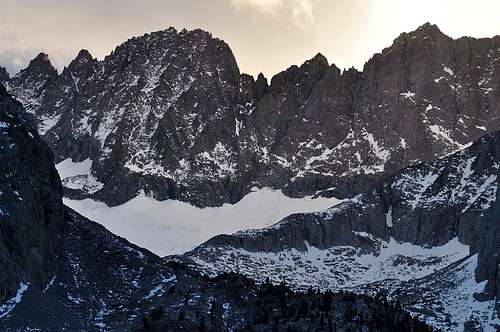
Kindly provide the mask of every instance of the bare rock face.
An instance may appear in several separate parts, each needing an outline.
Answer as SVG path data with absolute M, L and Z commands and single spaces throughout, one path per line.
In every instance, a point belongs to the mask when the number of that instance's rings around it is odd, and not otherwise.
M 51 145 L 58 161 L 69 157 L 78 162 L 90 157 L 93 162 L 93 170 L 100 184 L 90 190 L 104 200 L 116 204 L 128 200 L 142 189 L 160 199 L 175 197 L 205 205 L 237 200 L 243 194 L 237 172 L 241 152 L 235 136 L 237 118 L 248 112 L 247 108 L 255 97 L 253 93 L 244 97 L 240 87 L 240 74 L 231 51 L 225 43 L 200 30 L 176 32 L 175 28 L 128 40 L 100 63 L 84 51 L 40 94 L 39 102 L 42 106 L 36 110 L 40 132 Z M 12 92 L 18 91 L 21 78 L 19 74 L 9 82 Z
M 199 206 L 212 206 L 239 201 L 253 186 L 283 189 L 289 196 L 301 196 L 334 187 L 338 197 L 348 197 L 370 186 L 383 174 L 392 174 L 403 167 L 449 154 L 485 134 L 499 129 L 498 78 L 500 39 L 449 38 L 435 26 L 427 24 L 414 31 L 400 35 L 393 44 L 367 62 L 362 73 L 352 68 L 343 72 L 319 54 L 300 66 L 293 66 L 268 81 L 262 74 L 255 80 L 249 75 L 241 74 L 229 46 L 222 41 L 201 30 L 179 32 L 172 28 L 130 39 L 118 47 L 102 61 L 97 61 L 85 50 L 58 76 L 44 53 L 39 55 L 27 68 L 8 81 L 9 90 L 36 116 L 41 134 L 55 152 L 56 162 L 70 157 L 76 162 L 91 158 L 92 172 L 87 185 L 67 193 L 81 197 L 93 196 L 113 206 L 127 201 L 141 190 L 158 199 L 180 199 Z
M 0 66 L 0 84 L 4 84 L 6 82 L 10 79 L 10 77 L 8 73 L 5 68 Z
M 20 284 L 30 284 L 37 288 L 45 284 L 55 271 L 56 262 L 55 258 L 58 242 L 58 234 L 63 222 L 62 188 L 57 172 L 53 166 L 54 161 L 50 149 L 40 138 L 36 132 L 23 124 L 16 114 L 23 112 L 21 104 L 11 98 L 0 84 L 0 172 L 2 176 L 0 180 L 0 267 L 0 302 L 14 295 Z
M 472 315 L 486 326 L 495 326 L 499 321 L 484 318 L 496 315 L 495 306 L 500 297 L 498 268 L 500 249 L 498 242 L 500 208 L 498 199 L 500 168 L 500 131 L 483 137 L 467 149 L 440 159 L 411 166 L 376 184 L 368 191 L 322 212 L 291 215 L 275 225 L 265 229 L 218 236 L 210 240 L 182 258 L 204 273 L 213 274 L 236 270 L 253 278 L 285 278 L 297 288 L 317 287 L 386 289 L 397 298 L 406 300 L 409 310 L 421 314 L 436 327 L 453 330 L 453 325 L 448 325 L 447 320 L 471 324 L 463 319 Z M 423 300 L 410 300 L 415 293 L 430 293 Z M 454 298 L 458 293 L 466 304 L 462 307 Z M 428 313 L 417 311 L 423 306 L 428 306 Z M 444 314 L 438 315 L 440 303 Z
M 58 75 L 45 54 L 38 55 L 27 68 L 6 82 L 9 91 L 23 103 L 45 141 L 54 149 L 56 163 L 70 157 L 75 161 L 91 160 L 93 166 L 84 183 L 72 183 L 70 195 L 98 198 L 111 205 L 121 204 L 142 191 L 158 199 L 180 199 L 203 207 L 238 201 L 254 186 L 280 188 L 293 197 L 311 194 L 349 198 L 339 205 L 322 212 L 292 215 L 271 228 L 216 237 L 179 260 L 204 273 L 240 272 L 261 281 L 266 277 L 286 280 L 299 290 L 311 286 L 387 292 L 390 298 L 401 300 L 407 309 L 446 331 L 464 327 L 470 331 L 477 325 L 495 326 L 500 290 L 497 193 L 500 164 L 499 79 L 500 39 L 449 38 L 435 26 L 428 24 L 397 38 L 392 45 L 368 61 L 362 72 L 352 69 L 342 71 L 319 54 L 300 66 L 294 66 L 268 80 L 261 74 L 257 79 L 240 73 L 229 45 L 200 30 L 178 32 L 173 28 L 128 40 L 100 62 L 84 50 Z M 167 317 L 157 322 L 160 328 L 197 329 L 199 313 L 208 314 L 208 300 L 216 296 L 221 305 L 234 309 L 214 317 L 213 330 L 223 330 L 229 316 L 234 322 L 248 322 L 249 312 L 237 299 L 212 283 L 127 243 L 69 210 L 62 211 L 62 191 L 50 152 L 32 129 L 17 118 L 24 110 L 0 89 L 0 146 L 4 178 L 0 180 L 0 266 L 0 302 L 30 285 L 25 299 L 0 326 L 15 330 L 24 324 L 27 316 L 37 328 L 141 329 L 141 316 L 153 307 L 183 308 L 184 322 L 178 322 L 182 312 L 168 309 Z M 35 314 L 40 311 L 51 312 L 50 320 Z
M 418 327 L 418 331 L 430 331 L 429 327 L 403 310 L 377 298 L 349 293 L 295 293 L 284 285 L 260 285 L 240 275 L 230 274 L 213 279 L 205 278 L 181 265 L 165 263 L 162 259 L 115 236 L 101 226 L 82 217 L 66 208 L 62 244 L 57 252 L 58 269 L 56 274 L 42 290 L 30 286 L 23 290 L 20 301 L 4 316 L 0 317 L 0 330 L 5 331 L 18 331 L 26 328 L 55 331 L 61 330 L 110 331 L 224 331 L 237 330 L 268 331 L 272 328 L 302 330 L 321 330 L 326 324 L 358 330 L 382 331 L 405 330 Z M 319 303 L 328 303 L 317 310 L 322 315 L 328 315 L 329 320 L 303 310 Z M 352 311 L 365 318 L 363 320 L 353 319 Z M 303 313 L 293 315 L 301 306 Z M 268 320 L 270 311 L 276 320 Z
M 42 107 L 40 99 L 47 86 L 57 75 L 57 71 L 51 64 L 48 55 L 44 53 L 40 53 L 29 63 L 28 67 L 22 70 L 8 81 L 6 83 L 6 87 L 10 94 L 23 104 L 24 108 L 30 113 L 34 113 Z
M 34 130 L 24 125 L 16 115 L 22 106 L 8 95 L 0 85 L 0 169 L 3 176 L 0 180 L 0 293 L 0 331 L 41 330 L 130 331 L 156 330 L 215 331 L 244 330 L 269 331 L 276 324 L 268 319 L 271 311 L 281 331 L 290 326 L 297 330 L 316 330 L 324 328 L 325 320 L 305 309 L 320 302 L 328 304 L 318 309 L 322 316 L 333 317 L 327 321 L 332 326 L 343 326 L 355 330 L 406 330 L 417 326 L 422 331 L 431 331 L 428 327 L 402 310 L 377 298 L 346 293 L 295 293 L 284 285 L 276 286 L 269 283 L 261 286 L 242 276 L 234 274 L 208 279 L 179 264 L 171 263 L 112 234 L 103 227 L 79 215 L 62 205 L 62 187 L 54 165 L 51 151 Z M 354 319 L 353 311 L 366 319 L 362 321 Z M 291 318 L 290 312 L 298 312 L 302 312 Z M 279 304 L 287 302 L 286 308 Z

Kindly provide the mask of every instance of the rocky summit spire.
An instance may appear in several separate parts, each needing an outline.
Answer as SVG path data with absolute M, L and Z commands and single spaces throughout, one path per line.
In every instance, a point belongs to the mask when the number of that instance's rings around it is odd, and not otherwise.
M 43 76 L 47 78 L 53 78 L 57 76 L 57 71 L 52 65 L 49 58 L 48 54 L 41 52 L 35 58 L 31 60 L 28 66 L 15 76 Z
M 451 38 L 447 36 L 439 29 L 438 25 L 432 24 L 427 22 L 416 29 L 407 33 L 402 33 L 398 38 L 398 39 L 402 38 L 415 39 L 420 40 L 418 39 L 441 38 Z
M 416 31 L 424 32 L 428 33 L 437 34 L 443 34 L 442 32 L 437 25 L 427 22 L 415 30 Z
M 263 96 L 264 96 L 267 91 L 269 87 L 268 81 L 266 77 L 261 73 L 258 76 L 256 81 L 255 84 L 256 95 L 257 99 L 259 99 Z
M 325 71 L 328 69 L 329 65 L 328 61 L 326 57 L 320 53 L 317 53 L 313 58 L 305 62 L 300 68 L 306 72 L 308 72 L 314 75 L 321 77 L 323 76 Z
M 22 70 L 11 79 L 8 82 L 9 93 L 11 94 L 19 101 L 23 104 L 27 111 L 32 112 L 34 105 L 38 105 L 38 100 L 48 83 L 54 80 L 58 74 L 56 69 L 52 65 L 47 54 L 45 53 L 39 53 L 29 64 L 26 68 Z
M 81 49 L 78 54 L 76 58 L 71 62 L 74 63 L 85 63 L 90 62 L 94 60 L 92 56 L 89 51 L 85 49 Z
M 89 51 L 85 49 L 81 49 L 75 59 L 71 61 L 71 62 L 64 72 L 68 70 L 71 72 L 78 73 L 92 72 L 95 64 L 97 64 L 97 60 L 93 58 Z
M 41 52 L 32 60 L 30 62 L 27 68 L 25 69 L 42 68 L 51 69 L 55 71 L 55 69 L 52 65 L 49 58 L 48 54 Z
M 0 66 L 0 84 L 2 84 L 8 81 L 9 79 L 10 78 L 8 73 L 5 68 Z
M 321 53 L 317 53 L 313 58 L 306 62 L 308 63 L 312 63 L 319 64 L 325 66 L 325 65 L 327 66 L 329 65 L 328 62 L 327 58 L 322 54 Z

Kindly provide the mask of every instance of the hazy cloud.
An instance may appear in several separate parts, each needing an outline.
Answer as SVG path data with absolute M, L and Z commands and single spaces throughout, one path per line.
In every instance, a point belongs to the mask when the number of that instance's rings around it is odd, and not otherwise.
M 15 35 L 9 30 L 4 26 L 0 24 L 0 65 L 5 67 L 11 75 L 19 71 L 29 60 L 33 56 L 34 50 L 26 49 Z
M 305 27 L 314 23 L 314 9 L 316 0 L 232 0 L 232 4 L 238 9 L 254 9 L 263 13 L 269 14 L 281 19 L 284 16 L 292 19 L 295 24 L 301 27 Z

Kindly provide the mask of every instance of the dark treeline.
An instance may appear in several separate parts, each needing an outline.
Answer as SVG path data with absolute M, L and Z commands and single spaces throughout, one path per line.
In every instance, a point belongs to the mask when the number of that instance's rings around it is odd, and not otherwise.
M 400 303 L 389 303 L 383 295 L 373 297 L 346 292 L 323 291 L 311 288 L 305 292 L 294 292 L 283 282 L 277 286 L 268 281 L 258 286 L 248 279 L 236 274 L 225 274 L 209 281 L 206 285 L 196 290 L 191 288 L 183 292 L 179 289 L 171 290 L 172 296 L 180 294 L 185 296 L 179 306 L 176 317 L 163 317 L 163 308 L 154 308 L 149 315 L 144 317 L 144 329 L 158 331 L 173 331 L 179 328 L 188 331 L 208 332 L 213 331 L 240 331 L 245 332 L 256 331 L 260 332 L 297 331 L 324 331 L 331 332 L 350 331 L 355 332 L 360 331 L 388 331 L 426 332 L 434 330 L 424 323 L 413 317 L 401 307 Z M 194 305 L 190 299 L 206 299 L 206 305 L 201 301 Z

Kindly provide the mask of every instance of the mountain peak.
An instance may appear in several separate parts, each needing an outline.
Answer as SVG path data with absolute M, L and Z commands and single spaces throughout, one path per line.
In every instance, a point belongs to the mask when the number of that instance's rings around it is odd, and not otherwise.
M 84 66 L 91 63 L 95 61 L 94 59 L 88 50 L 85 49 L 81 49 L 75 59 L 69 64 L 68 68 L 74 68 Z
M 24 71 L 29 70 L 33 71 L 38 71 L 42 70 L 48 72 L 51 76 L 55 76 L 57 75 L 57 71 L 56 70 L 52 65 L 49 58 L 48 54 L 41 52 L 32 60 L 30 62 L 28 66 Z
M 442 33 L 438 26 L 429 22 L 426 22 L 418 28 L 417 27 L 416 31 L 420 31 L 437 32 Z
M 0 84 L 1 84 L 9 80 L 9 75 L 6 69 L 5 68 L 0 66 Z
M 446 36 L 439 28 L 437 25 L 427 22 L 416 29 L 408 33 L 403 33 L 402 36 L 406 35 L 415 38 L 435 37 L 438 36 Z
M 65 73 L 68 69 L 70 73 L 75 73 L 79 72 L 83 74 L 85 72 L 89 73 L 93 71 L 94 65 L 98 61 L 93 58 L 89 51 L 85 49 L 81 49 L 75 59 L 71 61 L 67 68 L 64 69 L 63 73 Z
M 171 35 L 175 35 L 179 34 L 179 31 L 173 27 L 169 27 L 169 28 L 162 30 L 157 31 L 149 33 L 146 33 L 145 35 L 138 37 L 133 37 L 132 39 L 140 38 L 145 36 L 152 35 L 166 35 L 164 36 Z
M 85 49 L 81 49 L 78 54 L 76 58 L 77 59 L 86 60 L 84 61 L 89 61 L 93 60 L 93 58 L 89 51 Z
M 327 58 L 325 56 L 318 52 L 313 58 L 307 61 L 307 63 L 311 63 L 323 65 L 328 67 L 329 65 Z
M 42 64 L 43 63 L 51 64 L 48 54 L 42 52 L 38 54 L 31 62 L 40 63 Z

